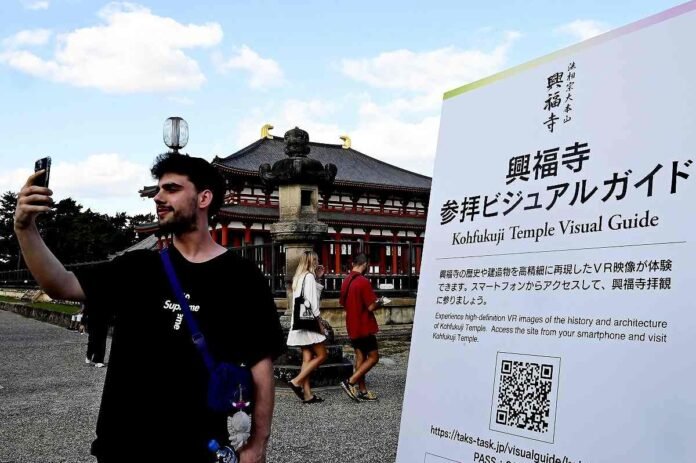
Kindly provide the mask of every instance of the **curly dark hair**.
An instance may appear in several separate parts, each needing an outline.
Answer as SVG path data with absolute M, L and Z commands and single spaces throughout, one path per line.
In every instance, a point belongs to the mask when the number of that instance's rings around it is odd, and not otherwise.
M 158 180 L 164 175 L 168 173 L 172 173 L 187 176 L 189 180 L 193 183 L 198 193 L 205 190 L 209 190 L 213 193 L 213 198 L 208 210 L 208 216 L 213 217 L 219 210 L 223 203 L 225 188 L 225 181 L 218 171 L 205 159 L 177 153 L 164 153 L 157 157 L 151 171 L 152 177 Z

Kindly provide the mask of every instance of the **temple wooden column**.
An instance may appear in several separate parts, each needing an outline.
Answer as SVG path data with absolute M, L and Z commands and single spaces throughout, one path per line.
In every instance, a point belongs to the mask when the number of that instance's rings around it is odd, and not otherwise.
M 379 273 L 382 274 L 386 274 L 386 243 L 381 243 L 379 247 Z M 382 236 L 382 240 L 384 239 Z
M 235 231 L 233 231 L 232 242 L 232 246 L 235 247 L 241 247 L 242 245 L 242 240 L 239 232 Z
M 274 190 L 272 187 L 265 186 L 263 189 L 264 197 L 264 202 L 267 206 L 271 204 L 271 196 Z
M 228 223 L 224 222 L 221 225 L 221 240 L 220 244 L 225 247 L 229 246 L 228 245 L 229 238 L 228 233 L 229 235 Z
M 410 240 L 407 240 L 401 243 L 401 264 L 400 268 L 402 274 L 408 274 L 410 270 L 409 268 L 411 257 L 411 249 L 412 249 Z
M 419 236 L 415 238 L 415 244 L 417 245 L 415 248 L 415 272 L 418 276 L 420 273 L 421 262 L 422 256 L 422 248 L 421 244 L 423 239 Z
M 212 225 L 212 230 L 211 228 L 210 234 L 214 242 L 215 241 L 216 243 L 220 242 L 218 240 L 218 232 L 214 225 Z
M 357 206 L 359 201 L 361 197 L 362 196 L 360 192 L 352 192 L 350 196 L 351 201 L 352 205 L 352 211 L 355 212 L 357 211 Z
M 328 273 L 330 269 L 329 262 L 330 247 L 329 243 L 324 242 L 323 244 L 322 242 L 322 264 L 326 272 Z
M 395 245 L 398 243 L 398 232 L 392 231 L 393 234 L 392 239 L 393 244 L 391 253 L 392 261 L 391 273 L 394 275 L 398 274 L 398 246 Z
M 364 239 L 363 253 L 367 256 L 368 262 L 370 261 L 371 257 L 370 247 L 369 243 L 370 239 L 370 235 L 371 229 L 367 228 L 364 228 L 364 234 L 363 241 Z
M 336 274 L 342 273 L 341 264 L 341 237 L 340 228 L 336 228 L 336 231 L 334 237 L 335 242 L 334 247 L 334 270 Z
M 408 205 L 411 201 L 411 197 L 407 195 L 405 195 L 401 200 L 402 210 L 402 214 L 407 214 Z
M 252 239 L 251 230 L 252 223 L 246 222 L 242 224 L 245 226 L 244 235 L 244 244 L 249 245 L 253 244 L 252 243 Z
M 262 248 L 264 267 L 264 273 L 268 274 L 272 273 L 272 261 L 271 256 L 272 250 L 272 246 L 265 246 Z M 264 244 L 272 243 L 272 238 L 267 241 L 265 233 L 263 238 Z

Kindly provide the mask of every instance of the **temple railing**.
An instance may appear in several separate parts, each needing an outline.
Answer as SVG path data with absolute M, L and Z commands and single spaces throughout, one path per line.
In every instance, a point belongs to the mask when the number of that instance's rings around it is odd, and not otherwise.
M 401 243 L 369 241 L 327 240 L 316 243 L 315 250 L 326 272 L 323 279 L 325 297 L 338 297 L 341 283 L 350 270 L 352 256 L 365 252 L 370 262 L 370 266 L 366 275 L 378 293 L 390 296 L 415 296 L 419 280 L 422 243 Z M 258 245 L 247 245 L 239 247 L 229 247 L 232 251 L 254 262 L 264 275 L 275 297 L 284 297 L 286 285 L 285 248 L 282 244 L 267 243 Z M 27 269 L 0 271 L 0 286 L 7 288 L 28 288 L 37 287 L 37 283 Z M 105 261 L 65 265 L 70 270 L 92 266 Z
M 408 209 L 405 211 L 401 208 L 381 208 L 378 206 L 359 204 L 355 207 L 348 204 L 331 204 L 327 206 L 321 205 L 319 209 L 320 211 L 333 212 L 345 212 L 357 214 L 384 215 L 407 217 L 421 217 L 425 218 L 428 212 L 424 209 Z
M 391 207 L 389 206 L 380 208 L 378 205 L 365 204 L 359 203 L 355 207 L 351 204 L 339 203 L 331 203 L 326 205 L 322 202 L 319 206 L 319 211 L 326 212 L 344 212 L 356 214 L 405 217 L 414 218 L 425 218 L 428 211 L 424 208 L 408 208 L 405 210 L 399 207 Z M 230 200 L 227 205 L 235 205 L 256 207 L 269 208 L 279 208 L 279 203 L 278 199 L 273 199 L 269 202 L 266 202 L 265 198 L 256 197 L 258 198 L 243 198 L 239 200 L 235 199 Z
M 239 247 L 227 247 L 232 251 L 254 262 L 264 275 L 275 297 L 280 297 L 285 294 L 285 249 L 283 245 L 272 243 L 255 245 L 246 245 Z
M 352 256 L 364 252 L 371 263 L 367 275 L 377 293 L 392 296 L 415 296 L 419 280 L 422 244 L 407 242 L 400 243 L 371 241 L 325 240 L 314 244 L 320 263 L 325 267 L 325 273 L 322 283 L 325 287 L 324 292 L 325 297 L 337 297 L 343 280 L 350 270 Z M 269 243 L 228 248 L 255 262 L 262 271 L 276 297 L 285 296 L 286 274 L 284 245 Z
M 30 288 L 38 286 L 35 280 L 28 269 L 17 269 L 19 270 L 0 271 L 0 287 L 11 288 Z M 65 268 L 70 271 L 81 268 L 93 266 L 102 262 L 108 262 L 106 261 L 94 261 L 96 262 L 78 263 L 65 265 Z

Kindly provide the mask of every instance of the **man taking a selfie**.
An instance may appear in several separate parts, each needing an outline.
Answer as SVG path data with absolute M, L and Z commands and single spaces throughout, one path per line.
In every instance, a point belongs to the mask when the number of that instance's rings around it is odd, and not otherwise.
M 36 215 L 50 210 L 52 192 L 47 188 L 33 185 L 42 172 L 37 172 L 29 178 L 19 194 L 14 226 L 27 266 L 42 289 L 52 298 L 86 302 L 115 320 L 112 347 L 92 451 L 100 463 L 135 461 L 162 461 L 210 462 L 216 459 L 207 446 L 211 438 L 223 445 L 229 442 L 226 415 L 211 411 L 207 406 L 208 371 L 194 343 L 158 253 L 144 250 L 127 253 L 109 262 L 92 266 L 74 273 L 66 270 L 44 243 L 35 224 Z M 283 337 L 272 295 L 264 277 L 256 266 L 215 243 L 208 232 L 209 219 L 223 204 L 224 180 L 206 160 L 177 154 L 159 156 L 151 171 L 160 191 L 154 196 L 161 233 L 174 235 L 168 252 L 191 312 L 204 338 L 211 356 L 217 361 L 245 365 L 252 372 L 253 402 L 251 437 L 239 453 L 242 463 L 264 463 L 274 402 L 273 370 L 272 361 L 283 349 Z

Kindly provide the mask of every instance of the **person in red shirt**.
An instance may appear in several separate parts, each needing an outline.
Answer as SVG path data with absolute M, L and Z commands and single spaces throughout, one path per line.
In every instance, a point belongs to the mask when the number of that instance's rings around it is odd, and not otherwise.
M 364 275 L 368 267 L 368 260 L 365 254 L 359 254 L 354 257 L 352 270 L 342 283 L 340 297 L 340 302 L 346 311 L 346 328 L 353 347 L 355 351 L 355 367 L 353 375 L 341 382 L 342 388 L 350 398 L 356 401 L 370 401 L 378 399 L 375 394 L 367 389 L 364 376 L 379 362 L 379 354 L 377 342 L 375 335 L 379 330 L 375 316 L 374 311 L 382 305 L 382 299 L 376 296 L 369 281 Z

